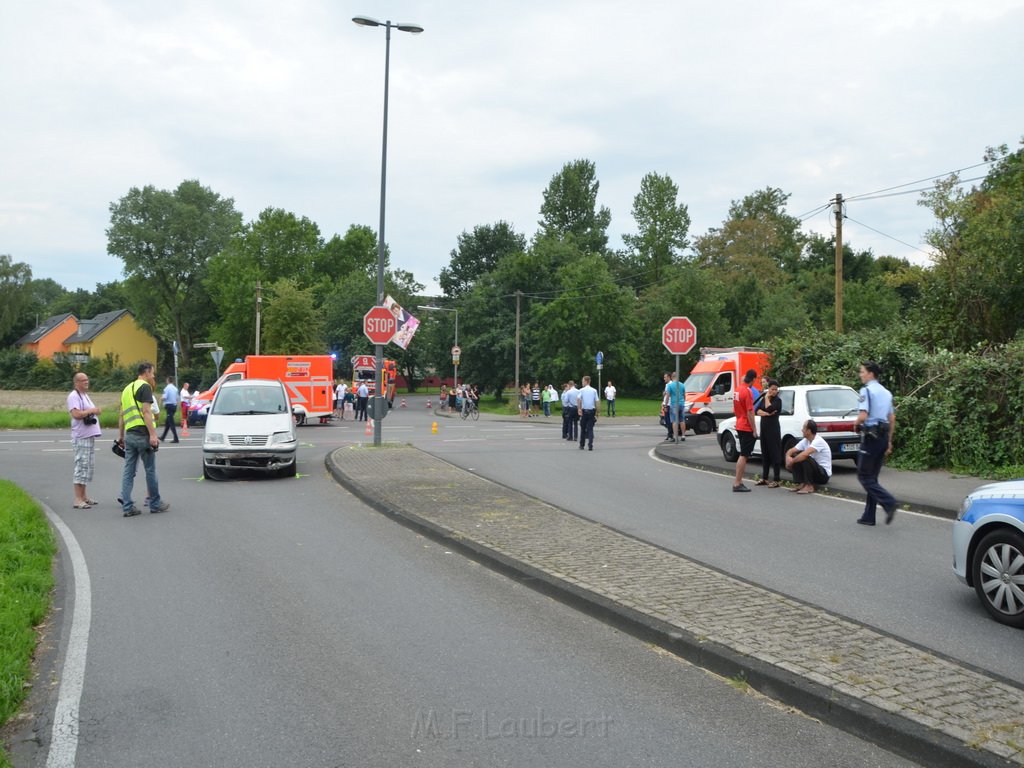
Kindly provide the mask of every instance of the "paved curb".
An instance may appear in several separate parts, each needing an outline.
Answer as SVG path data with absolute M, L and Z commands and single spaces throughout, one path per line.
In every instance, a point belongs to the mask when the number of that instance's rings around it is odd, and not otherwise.
M 862 698 L 785 667 L 785 662 L 770 663 L 738 648 L 709 639 L 658 617 L 658 609 L 616 599 L 614 587 L 604 594 L 573 578 L 571 568 L 562 574 L 558 568 L 536 565 L 485 541 L 487 534 L 475 536 L 446 523 L 443 515 L 431 516 L 413 508 L 418 504 L 430 510 L 438 505 L 436 494 L 444 496 L 443 506 L 451 508 L 454 486 L 486 484 L 487 501 L 493 505 L 501 502 L 514 509 L 531 506 L 531 517 L 545 512 L 568 517 L 574 527 L 586 526 L 596 537 L 625 539 L 629 537 L 457 468 L 419 450 L 404 446 L 386 446 L 377 449 L 340 449 L 327 456 L 326 467 L 338 481 L 370 506 L 458 551 L 640 637 L 719 675 L 742 679 L 767 696 L 793 706 L 832 725 L 882 745 L 899 754 L 931 766 L 1003 766 L 1024 764 L 1024 753 L 1017 752 L 1014 764 L 990 751 L 966 745 L 972 734 L 963 730 L 959 739 L 902 715 L 892 703 L 876 697 L 888 710 Z M 391 479 L 383 481 L 392 489 L 408 478 L 411 504 L 387 498 L 381 484 L 384 473 Z M 467 490 L 464 509 L 487 524 L 489 514 L 482 498 Z M 696 564 L 713 578 L 736 581 L 733 577 Z M 780 606 L 797 605 L 792 599 L 778 595 Z M 690 559 L 662 550 L 664 554 L 691 564 Z M 564 547 L 578 546 L 578 540 L 569 539 Z M 635 540 L 637 544 L 658 551 L 655 546 Z M 925 652 L 907 646 L 912 655 Z M 380 472 L 392 464 L 394 473 Z M 1005 687 L 1005 682 L 992 680 L 993 685 Z M 948 692 L 970 698 L 955 689 Z M 822 611 L 824 627 L 829 617 Z M 445 476 L 430 480 L 432 473 Z M 836 617 L 835 623 L 851 623 Z M 352 454 L 353 450 L 376 452 Z M 552 539 L 559 534 L 554 525 Z M 816 675 L 827 683 L 827 675 Z
M 655 449 L 655 454 L 660 460 L 726 476 L 732 476 L 732 472 L 723 471 L 720 467 L 698 461 L 691 460 L 671 452 L 659 444 Z M 905 501 L 900 505 L 900 509 L 911 511 L 951 520 L 956 518 L 957 510 L 916 499 Z M 841 489 L 831 486 L 826 486 L 817 491 L 822 495 L 848 499 L 862 502 L 866 501 L 866 494 L 861 491 Z M 749 473 L 748 477 L 753 477 L 755 473 Z

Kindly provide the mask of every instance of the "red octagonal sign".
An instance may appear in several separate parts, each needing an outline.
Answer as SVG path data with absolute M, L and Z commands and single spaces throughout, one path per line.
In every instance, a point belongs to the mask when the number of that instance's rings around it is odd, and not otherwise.
M 676 355 L 688 354 L 696 344 L 696 328 L 689 318 L 684 316 L 672 317 L 662 328 L 662 343 L 669 352 Z
M 390 342 L 397 330 L 397 320 L 388 308 L 381 306 L 374 306 L 364 316 L 364 334 L 374 345 L 384 345 Z

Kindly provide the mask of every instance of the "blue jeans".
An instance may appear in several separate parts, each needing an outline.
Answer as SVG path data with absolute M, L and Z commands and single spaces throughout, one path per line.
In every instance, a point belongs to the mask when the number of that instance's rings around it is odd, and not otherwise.
M 125 460 L 122 478 L 121 496 L 123 512 L 129 512 L 134 506 L 131 498 L 137 467 L 137 461 L 141 459 L 144 467 L 150 508 L 157 508 L 161 504 L 155 462 L 156 458 L 155 451 L 151 450 L 148 435 L 126 432 L 124 440 L 125 444 Z
M 550 401 L 543 401 L 543 412 L 546 417 L 550 417 Z

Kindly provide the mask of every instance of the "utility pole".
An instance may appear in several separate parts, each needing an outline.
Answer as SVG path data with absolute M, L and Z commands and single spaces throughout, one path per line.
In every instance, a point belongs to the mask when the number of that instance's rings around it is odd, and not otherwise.
M 843 331 L 843 238 L 842 234 L 843 210 L 843 195 L 837 192 L 833 206 L 836 224 L 835 257 L 835 330 L 840 335 Z
M 261 321 L 261 306 L 262 302 L 261 291 L 261 284 L 259 280 L 256 281 L 256 314 L 255 337 L 255 355 L 260 355 Z
M 520 387 L 520 301 L 523 294 L 519 289 L 515 292 L 516 300 L 516 313 L 515 336 L 515 390 L 514 397 L 518 400 Z

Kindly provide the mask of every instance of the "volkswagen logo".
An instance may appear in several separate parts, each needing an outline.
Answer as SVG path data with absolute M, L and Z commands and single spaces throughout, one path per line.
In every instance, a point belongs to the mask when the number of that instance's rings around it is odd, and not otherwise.
M 246 435 L 244 439 L 244 444 L 247 445 L 252 445 L 253 441 L 252 436 L 250 435 Z

